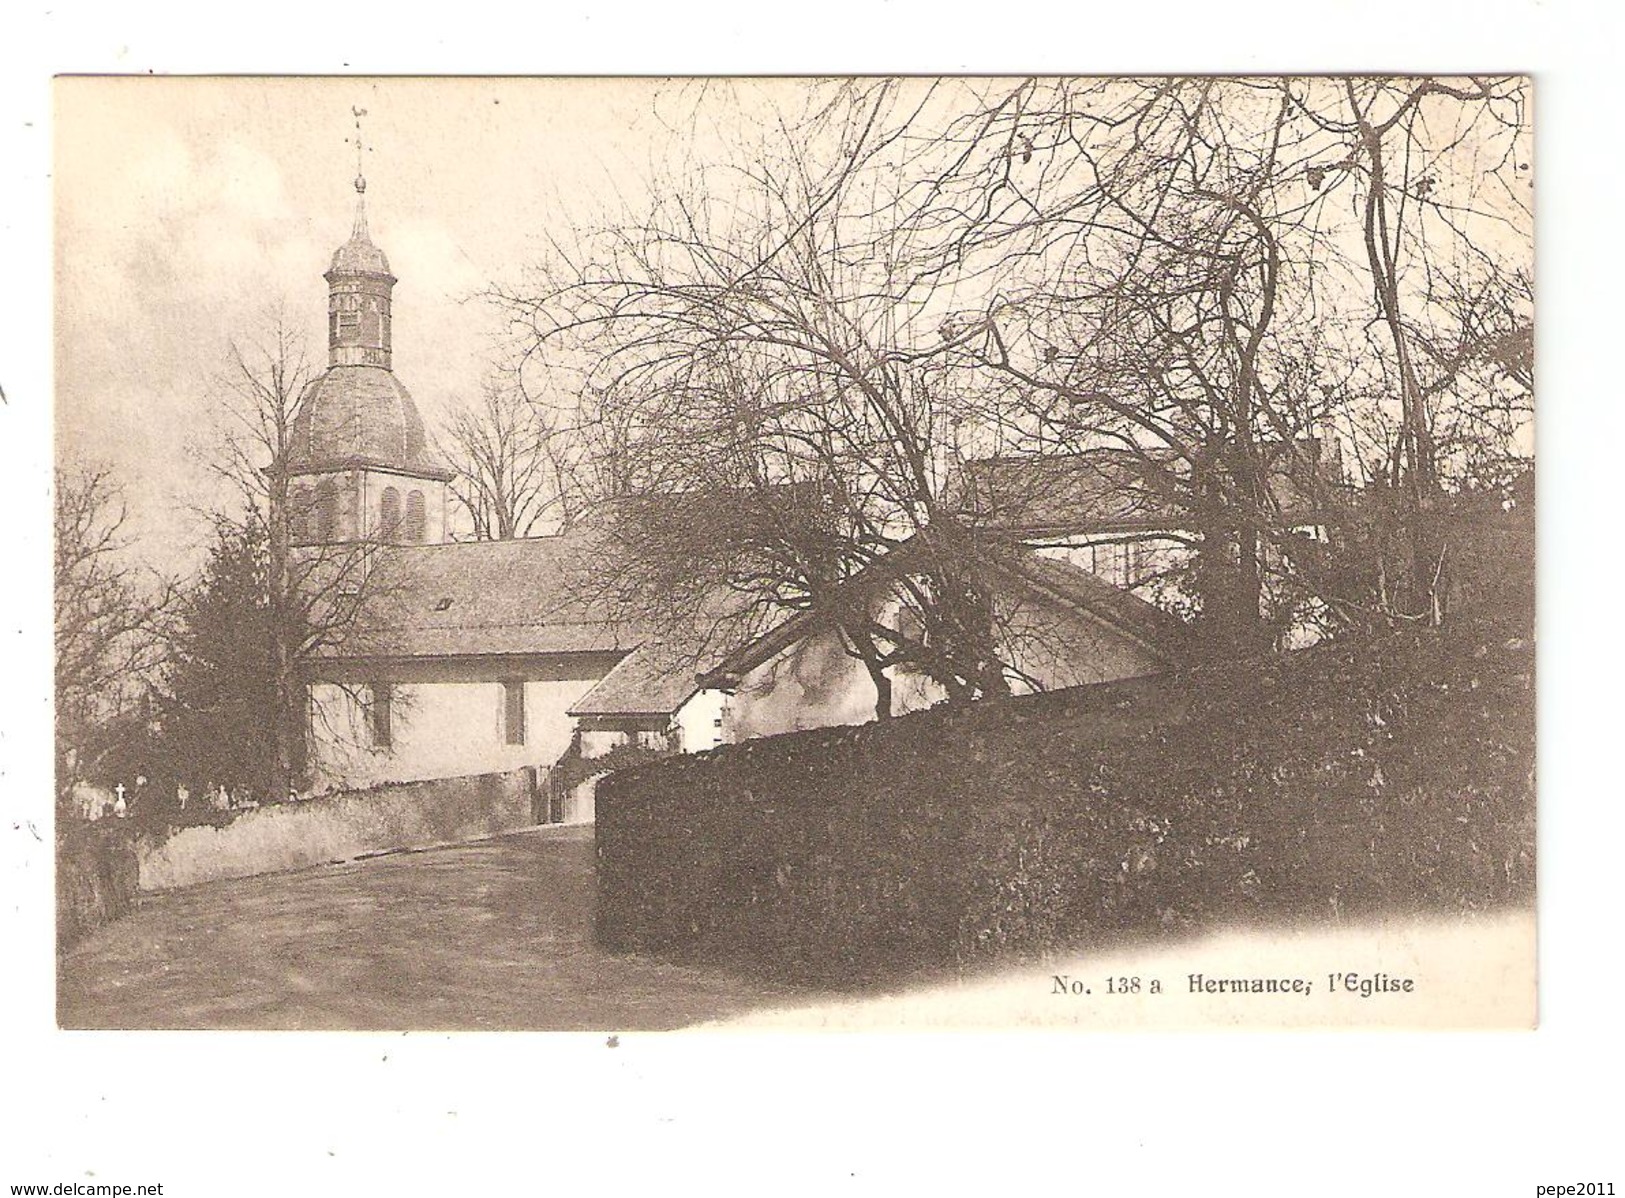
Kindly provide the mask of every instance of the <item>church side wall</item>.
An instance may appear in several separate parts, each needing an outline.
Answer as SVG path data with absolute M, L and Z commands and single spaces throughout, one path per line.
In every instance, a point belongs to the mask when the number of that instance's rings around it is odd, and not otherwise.
M 528 765 L 551 766 L 569 747 L 575 724 L 565 712 L 595 684 L 596 678 L 542 681 L 525 679 L 525 743 L 507 744 L 505 713 L 506 691 L 502 681 L 399 683 L 391 687 L 391 743 L 387 749 L 371 747 L 372 737 L 359 696 L 366 689 L 319 682 L 312 689 L 313 772 L 320 788 L 353 787 L 507 771 Z

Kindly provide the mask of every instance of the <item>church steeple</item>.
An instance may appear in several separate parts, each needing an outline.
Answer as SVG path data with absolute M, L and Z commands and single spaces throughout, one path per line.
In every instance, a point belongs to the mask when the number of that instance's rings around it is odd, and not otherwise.
M 357 195 L 355 218 L 350 239 L 336 251 L 325 278 L 329 285 L 329 366 L 365 365 L 391 369 L 391 303 L 394 278 L 385 255 L 371 241 L 367 225 L 360 120 L 366 110 L 353 109 L 356 125 L 357 172 L 354 185 Z
M 453 475 L 430 454 L 422 419 L 408 390 L 392 370 L 390 309 L 394 278 L 384 254 L 372 243 L 367 225 L 360 120 L 365 110 L 355 109 L 357 146 L 356 211 L 350 239 L 335 252 L 325 277 L 329 290 L 329 368 L 305 388 L 293 426 L 289 456 L 295 545 L 366 541 L 413 544 L 436 543 L 446 538 L 447 483 Z

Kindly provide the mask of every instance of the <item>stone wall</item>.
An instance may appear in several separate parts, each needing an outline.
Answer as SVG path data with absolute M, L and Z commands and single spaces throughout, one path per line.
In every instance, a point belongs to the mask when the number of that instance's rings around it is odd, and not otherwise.
M 141 891 L 167 890 L 210 881 L 298 869 L 385 850 L 425 847 L 509 831 L 532 824 L 531 770 L 515 771 L 392 785 L 370 790 L 345 792 L 246 812 L 222 827 L 202 825 L 180 829 L 166 840 L 140 853 L 139 881 Z

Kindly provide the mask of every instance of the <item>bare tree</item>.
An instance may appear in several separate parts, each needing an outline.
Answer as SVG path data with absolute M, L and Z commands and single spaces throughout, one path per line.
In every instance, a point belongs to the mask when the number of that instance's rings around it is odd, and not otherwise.
M 1186 577 L 1210 645 L 1225 653 L 1267 646 L 1310 610 L 1333 624 L 1430 616 L 1442 584 L 1416 553 L 1400 587 L 1383 582 L 1387 549 L 1352 588 L 1320 527 L 1351 505 L 1333 450 L 1382 447 L 1382 477 L 1406 479 L 1412 521 L 1441 481 L 1440 440 L 1477 436 L 1476 458 L 1515 453 L 1527 409 L 1527 213 L 1517 193 L 1524 118 L 1517 82 L 1155 79 L 1141 80 L 834 84 L 753 145 L 740 138 L 742 163 L 668 177 L 654 210 L 563 246 L 525 286 L 505 293 L 531 358 L 579 370 L 577 426 L 614 429 L 616 490 L 664 495 L 753 495 L 754 525 L 687 517 L 691 535 L 626 533 L 657 557 L 706 563 L 758 618 L 806 609 L 837 613 L 850 650 L 878 674 L 899 663 L 927 671 L 956 696 L 996 692 L 1009 671 L 996 650 L 983 559 L 996 555 L 1000 531 L 1058 476 L 1050 465 L 1115 454 L 1126 501 L 1146 502 L 1192 551 Z M 887 559 L 895 619 L 863 621 L 842 609 Z M 990 459 L 1029 464 L 1001 494 L 974 484 Z M 1379 155 L 1361 144 L 1361 120 L 1379 133 Z M 629 506 L 645 524 L 672 505 Z M 1370 182 L 1389 196 L 1371 212 Z M 644 568 L 671 589 L 670 569 Z
M 132 560 L 125 502 L 109 468 L 81 463 L 58 469 L 55 476 L 54 553 L 55 615 L 55 708 L 59 790 L 65 793 L 90 773 L 109 748 L 106 732 L 154 683 L 165 656 L 165 627 L 174 594 L 174 586 Z
M 1379 435 L 1380 474 L 1418 524 L 1431 496 L 1490 446 L 1509 454 L 1527 423 L 1528 295 L 1527 114 L 1522 80 L 1156 79 L 1143 81 L 1027 81 L 984 87 L 936 138 L 920 129 L 921 182 L 896 215 L 929 242 L 921 268 L 983 286 L 985 339 L 970 365 L 1011 377 L 1011 436 L 1031 449 L 1073 452 L 1106 443 L 1140 455 L 1160 491 L 1180 498 L 1203 553 L 1196 559 L 1208 577 L 1203 607 L 1231 612 L 1219 631 L 1253 622 L 1261 567 L 1289 586 L 1316 590 L 1315 579 L 1290 567 L 1301 540 L 1261 474 L 1261 455 L 1293 454 L 1333 435 L 1364 452 L 1361 436 Z M 1438 546 L 1413 537 L 1419 550 L 1407 584 L 1378 604 L 1385 615 L 1436 619 Z M 1475 447 L 1447 468 L 1440 463 L 1440 436 L 1462 436 Z M 1329 595 L 1352 614 L 1361 596 Z
M 1396 616 L 1439 622 L 1449 584 L 1448 495 L 1493 484 L 1519 458 L 1527 462 L 1533 379 L 1528 88 L 1523 78 L 1357 78 L 1281 81 L 1302 123 L 1325 140 L 1319 154 L 1303 173 L 1311 190 L 1350 201 L 1363 258 L 1364 290 L 1372 316 L 1366 341 L 1375 393 L 1353 418 L 1376 438 L 1365 447 L 1376 505 L 1391 513 L 1376 554 L 1380 608 Z
M 738 169 L 720 166 L 669 182 L 654 212 L 607 227 L 578 246 L 559 246 L 525 287 L 500 295 L 524 333 L 532 360 L 580 363 L 578 427 L 611 430 L 618 501 L 609 508 L 611 587 L 682 626 L 702 625 L 718 638 L 737 639 L 792 614 L 815 610 L 876 679 L 878 713 L 889 714 L 887 671 L 903 667 L 930 676 L 955 700 L 1009 690 L 1009 663 L 1000 656 L 983 534 L 951 500 L 966 400 L 937 364 L 956 337 L 943 331 L 946 289 L 901 275 L 895 231 L 865 216 L 895 200 L 876 166 L 901 147 L 880 131 L 882 108 L 858 104 L 831 109 L 824 120 L 825 154 L 807 152 L 786 129 Z
M 476 539 L 502 540 L 532 536 L 543 530 L 567 528 L 579 514 L 585 501 L 580 475 L 581 439 L 572 436 L 556 409 L 527 397 L 515 379 L 487 381 L 478 404 L 466 404 L 451 413 L 444 435 L 437 440 L 441 456 L 457 473 L 451 491 L 468 513 Z
M 203 451 L 205 463 L 226 485 L 233 499 L 207 515 L 221 545 L 263 546 L 264 562 L 248 574 L 264 592 L 255 602 L 263 606 L 270 711 L 263 713 L 254 734 L 270 737 L 269 790 L 280 798 L 300 777 L 307 760 L 307 689 L 310 663 L 318 654 L 367 636 L 366 612 L 389 586 L 375 569 L 375 546 L 364 542 L 296 545 L 293 530 L 304 514 L 294 512 L 291 466 L 295 455 L 294 430 L 313 375 L 300 340 L 281 319 L 273 319 L 264 341 L 231 347 L 229 368 L 216 380 L 218 435 Z

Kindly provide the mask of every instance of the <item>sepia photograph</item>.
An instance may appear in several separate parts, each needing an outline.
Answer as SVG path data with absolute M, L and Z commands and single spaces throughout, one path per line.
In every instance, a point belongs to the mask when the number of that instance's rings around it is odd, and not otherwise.
M 1528 75 L 1280 75 L 575 78 L 62 76 L 53 82 L 56 1024 L 63 1030 L 416 1031 L 1419 1029 L 1529 1029 L 1536 1026 L 1534 84 Z

